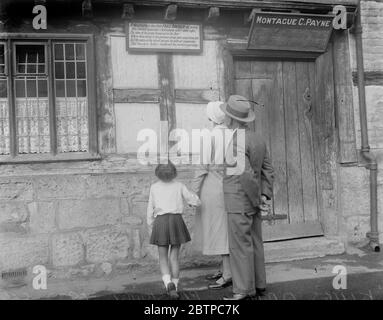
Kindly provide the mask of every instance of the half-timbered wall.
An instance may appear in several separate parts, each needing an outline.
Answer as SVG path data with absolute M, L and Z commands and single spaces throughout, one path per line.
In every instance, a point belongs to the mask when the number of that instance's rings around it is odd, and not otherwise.
M 70 267 L 73 273 L 104 274 L 99 265 L 108 261 L 116 271 L 130 270 L 132 265 L 153 267 L 157 250 L 148 244 L 148 231 L 144 220 L 149 186 L 154 180 L 153 167 L 139 165 L 135 156 L 138 147 L 137 132 L 144 127 L 159 131 L 159 120 L 167 120 L 171 128 L 183 128 L 190 132 L 191 128 L 202 128 L 209 125 L 205 115 L 205 107 L 208 101 L 227 98 L 234 89 L 229 77 L 233 76 L 233 46 L 245 44 L 249 26 L 239 22 L 240 27 L 227 28 L 204 25 L 203 53 L 194 55 L 178 54 L 132 54 L 126 51 L 124 20 L 107 18 L 96 21 L 56 21 L 49 31 L 61 33 L 81 32 L 94 34 L 96 67 L 94 71 L 96 80 L 97 111 L 98 157 L 89 161 L 76 161 L 56 163 L 32 163 L 1 165 L 0 173 L 0 271 L 42 264 L 55 268 Z M 335 33 L 327 52 L 309 64 L 315 69 L 311 95 L 321 96 L 313 113 L 312 131 L 317 140 L 315 144 L 318 198 L 318 209 L 325 236 L 342 236 L 345 242 L 366 240 L 365 234 L 369 229 L 369 201 L 368 170 L 359 166 L 358 149 L 360 144 L 357 90 L 355 84 L 355 61 L 353 36 L 347 32 Z M 382 123 L 382 80 L 383 67 L 379 64 L 382 44 L 381 2 L 362 1 L 362 20 L 365 31 L 364 37 L 367 87 L 367 103 L 371 149 L 378 155 L 380 168 L 383 160 Z M 182 252 L 182 263 L 192 265 L 211 262 L 210 258 L 203 257 L 194 251 L 191 243 Z M 383 231 L 382 174 L 379 168 L 379 229 Z M 186 166 L 179 166 L 179 178 L 188 185 L 194 172 Z M 193 212 L 188 210 L 185 219 L 193 237 Z M 29 27 L 19 27 L 9 32 L 35 32 Z M 70 272 L 62 277 L 73 277 Z
M 203 52 L 197 55 L 183 54 L 151 54 L 129 53 L 126 49 L 126 40 L 124 35 L 111 35 L 110 47 L 111 52 L 113 80 L 114 105 L 116 120 L 116 141 L 117 153 L 136 153 L 138 148 L 143 143 L 137 141 L 137 135 L 140 129 L 154 129 L 159 136 L 159 121 L 168 121 L 170 129 L 178 128 L 187 130 L 191 138 L 192 129 L 200 129 L 210 127 L 205 112 L 206 102 L 220 99 L 220 89 L 218 83 L 218 67 L 217 63 L 218 49 L 216 41 L 212 40 L 203 41 Z M 166 94 L 170 89 L 170 104 L 166 105 L 161 101 L 161 97 Z M 172 84 L 171 89 L 162 87 L 163 77 Z

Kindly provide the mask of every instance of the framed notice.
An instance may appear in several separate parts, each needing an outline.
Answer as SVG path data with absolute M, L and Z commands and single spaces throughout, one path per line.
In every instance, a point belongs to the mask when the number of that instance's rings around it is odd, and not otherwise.
M 248 41 L 248 49 L 271 50 L 278 50 L 312 52 L 322 52 L 326 51 L 333 27 L 332 23 L 334 15 L 316 15 L 300 14 L 280 13 L 256 12 L 253 18 Z
M 170 52 L 193 53 L 200 53 L 202 50 L 202 24 L 196 23 L 182 23 L 180 22 L 174 23 L 147 21 L 129 21 L 126 26 L 127 40 L 127 51 L 158 52 Z

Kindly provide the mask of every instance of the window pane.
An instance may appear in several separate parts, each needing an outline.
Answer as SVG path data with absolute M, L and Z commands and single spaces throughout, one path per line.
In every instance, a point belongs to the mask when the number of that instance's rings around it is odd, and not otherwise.
M 67 90 L 66 92 L 66 96 L 69 97 L 76 97 L 76 91 L 75 84 L 75 80 L 67 80 L 66 83 Z
M 27 73 L 30 74 L 35 74 L 37 71 L 36 67 L 38 66 L 35 64 L 28 64 L 27 67 Z
M 37 97 L 37 93 L 36 82 L 35 80 L 27 80 L 27 96 L 30 97 Z
M 63 45 L 61 44 L 55 44 L 54 46 L 55 60 L 62 60 L 64 59 L 63 50 Z
M 84 79 L 86 78 L 85 63 L 86 62 L 77 62 L 77 78 L 80 79 Z
M 65 44 L 65 59 L 68 60 L 74 60 L 74 44 Z
M 19 64 L 18 67 L 17 72 L 20 73 L 25 73 L 26 71 L 26 64 Z
M 45 73 L 45 65 L 43 64 L 39 64 L 38 67 L 38 73 L 41 73 L 39 74 L 44 73 Z
M 38 80 L 38 96 L 41 97 L 48 97 L 47 82 L 47 80 Z
M 0 45 L 0 74 L 5 74 L 5 46 L 1 44 Z
M 25 97 L 25 80 L 17 80 L 15 81 L 16 85 L 16 97 Z
M 66 78 L 69 79 L 74 79 L 75 77 L 75 63 L 73 62 L 67 62 L 66 65 Z
M 4 45 L 0 45 L 0 65 L 3 64 L 5 64 L 5 54 L 4 56 L 5 52 Z
M 56 80 L 56 96 L 59 97 L 65 97 L 65 81 L 63 80 Z
M 77 80 L 77 96 L 80 97 L 86 97 L 86 81 L 84 80 Z
M 7 98 L 7 80 L 3 79 L 0 79 L 0 98 Z
M 58 79 L 64 79 L 64 62 L 55 62 L 55 78 Z
M 16 47 L 16 72 L 21 73 L 36 74 L 40 70 L 45 70 L 45 45 L 26 45 L 18 44 L 14 47 Z
M 85 60 L 85 45 L 83 44 L 76 44 L 76 59 L 79 60 Z

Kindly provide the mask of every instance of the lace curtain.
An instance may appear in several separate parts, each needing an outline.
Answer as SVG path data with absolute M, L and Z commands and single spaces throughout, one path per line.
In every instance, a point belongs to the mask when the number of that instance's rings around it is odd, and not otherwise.
M 48 98 L 16 98 L 16 117 L 17 131 L 18 153 L 49 153 L 50 149 L 49 115 Z
M 8 99 L 0 99 L 0 154 L 2 155 L 6 155 L 10 153 L 10 139 L 9 134 L 10 136 L 9 123 L 9 116 Z
M 83 98 L 57 98 L 56 101 L 57 136 L 58 142 L 58 152 L 84 152 L 88 150 L 88 108 L 87 97 Z

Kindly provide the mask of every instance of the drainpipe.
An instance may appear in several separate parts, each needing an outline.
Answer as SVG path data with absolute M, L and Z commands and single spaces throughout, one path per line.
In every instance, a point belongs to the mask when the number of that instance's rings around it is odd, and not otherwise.
M 367 118 L 364 71 L 362 35 L 361 14 L 361 5 L 359 1 L 359 8 L 358 6 L 354 32 L 355 32 L 356 46 L 357 72 L 358 84 L 359 107 L 361 134 L 361 154 L 362 158 L 365 162 L 366 167 L 370 172 L 370 230 L 367 234 L 371 248 L 376 252 L 380 251 L 379 241 L 378 222 L 377 199 L 377 164 L 376 157 L 370 152 L 370 148 L 368 140 Z

